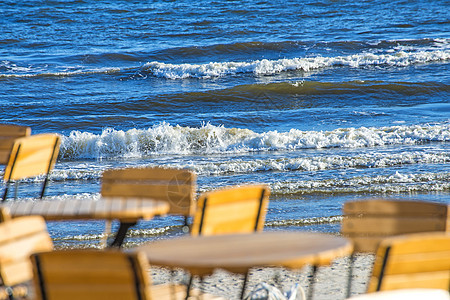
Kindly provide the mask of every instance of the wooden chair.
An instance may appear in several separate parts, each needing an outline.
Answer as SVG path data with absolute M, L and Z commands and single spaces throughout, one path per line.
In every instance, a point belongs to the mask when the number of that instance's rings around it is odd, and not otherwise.
M 268 187 L 264 185 L 247 185 L 243 186 L 235 186 L 204 193 L 199 197 L 196 211 L 191 228 L 191 235 L 195 236 L 200 235 L 233 234 L 234 233 L 249 233 L 263 230 L 266 211 L 268 206 L 270 191 Z
M 153 286 L 148 271 L 149 267 L 144 253 L 129 253 L 113 250 L 101 251 L 88 249 L 86 250 L 76 250 L 56 251 L 33 254 L 31 257 L 34 269 L 34 283 L 37 300 L 80 300 L 121 300 L 126 299 L 153 300 L 172 300 L 185 299 L 186 293 L 184 287 L 167 284 Z M 203 294 L 196 290 L 196 295 L 202 299 L 221 299 L 211 295 Z
M 389 238 L 382 241 L 379 245 L 373 269 L 368 288 L 369 293 L 373 292 L 402 289 L 422 288 L 435 289 L 442 289 L 450 292 L 450 234 L 441 232 L 433 232 L 431 233 L 425 233 L 411 234 Z
M 7 165 L 5 167 L 3 179 L 6 185 L 2 201 L 6 200 L 10 182 L 22 179 L 36 176 L 41 174 L 45 174 L 44 182 L 41 190 L 40 199 L 44 196 L 45 190 L 48 180 L 48 176 L 55 164 L 59 152 L 60 140 L 59 136 L 55 134 L 39 134 L 26 137 L 15 139 L 12 147 Z
M 10 155 L 11 149 L 13 145 L 15 139 L 18 138 L 28 136 L 31 134 L 31 128 L 27 126 L 14 125 L 10 124 L 0 124 L 0 164 L 3 165 L 7 163 Z
M 270 190 L 268 186 L 262 185 L 245 185 L 228 187 L 201 194 L 198 200 L 196 210 L 190 232 L 192 236 L 226 234 L 235 234 L 257 232 L 263 230 L 265 218 L 269 200 Z M 244 279 L 241 295 L 241 299 L 243 299 L 248 279 L 248 273 L 246 273 Z M 190 290 L 192 283 L 192 276 L 188 284 L 187 290 Z
M 419 201 L 408 201 L 377 199 L 372 200 L 354 201 L 345 203 L 343 209 L 344 216 L 341 229 L 343 236 L 350 238 L 354 244 L 354 253 L 375 253 L 381 241 L 391 236 L 422 232 L 437 231 L 448 232 L 450 228 L 449 213 L 449 208 L 447 204 Z M 354 256 L 352 254 L 347 295 L 348 297 L 351 291 L 351 281 Z
M 10 213 L 9 208 L 5 207 L 0 207 L 0 223 L 10 220 L 11 220 L 11 216 Z
M 170 209 L 168 213 L 174 215 L 180 215 L 184 217 L 184 226 L 188 229 L 188 218 L 194 214 L 196 206 L 195 196 L 196 192 L 196 174 L 190 170 L 184 169 L 153 167 L 148 167 L 144 168 L 132 168 L 114 169 L 106 170 L 103 174 L 102 178 L 101 195 L 106 198 L 110 197 L 139 198 L 143 199 L 147 198 L 166 201 L 170 204 Z M 110 223 L 106 223 L 105 236 L 109 235 L 110 229 Z M 131 226 L 135 224 L 131 223 L 123 226 Z M 125 228 L 120 232 L 127 232 Z
M 155 167 L 149 167 L 145 168 L 130 168 L 106 170 L 103 174 L 102 178 L 101 195 L 104 197 L 123 197 L 146 198 L 167 201 L 170 205 L 170 209 L 169 214 L 180 215 L 187 217 L 193 215 L 195 208 L 196 176 L 194 172 L 186 169 L 182 169 Z
M 32 265 L 29 257 L 32 253 L 51 250 L 53 247 L 52 241 L 47 231 L 46 224 L 43 218 L 39 216 L 30 216 L 28 217 L 22 217 L 13 219 L 0 223 L 0 299 L 6 299 L 19 298 L 27 295 L 28 291 L 27 284 L 33 277 Z

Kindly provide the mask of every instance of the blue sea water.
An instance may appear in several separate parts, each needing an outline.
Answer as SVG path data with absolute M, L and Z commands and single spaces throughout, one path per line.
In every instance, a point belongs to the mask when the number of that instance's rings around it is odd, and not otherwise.
M 0 0 L 0 122 L 32 126 L 33 133 L 56 132 L 62 136 L 61 152 L 47 192 L 48 198 L 99 197 L 101 173 L 107 168 L 160 165 L 189 168 L 198 173 L 198 191 L 202 192 L 227 185 L 260 182 L 269 184 L 272 192 L 266 228 L 338 232 L 342 204 L 349 200 L 378 197 L 425 200 L 450 203 L 450 1 L 261 1 L 124 1 L 65 0 L 20 2 Z M 103 222 L 54 222 L 48 226 L 57 246 L 94 244 L 102 231 Z M 130 244 L 180 233 L 180 222 L 176 218 L 168 217 L 140 223 L 132 232 Z M 43 179 L 39 179 L 22 182 L 20 195 L 26 198 L 35 195 Z

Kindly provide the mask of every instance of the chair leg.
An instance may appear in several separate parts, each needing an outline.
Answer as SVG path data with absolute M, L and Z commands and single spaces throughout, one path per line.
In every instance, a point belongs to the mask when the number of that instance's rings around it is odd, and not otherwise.
M 349 298 L 351 293 L 352 283 L 353 269 L 355 261 L 355 255 L 352 253 L 349 258 L 349 267 L 348 278 L 346 294 L 346 298 Z
M 193 281 L 193 275 L 190 275 L 190 276 L 187 287 L 186 288 L 186 295 L 185 300 L 189 300 L 188 299 L 190 295 L 190 291 L 192 287 Z
M 45 177 L 43 185 L 41 190 L 40 199 L 42 199 L 44 197 L 45 191 L 48 181 L 48 173 Z
M 3 202 L 5 201 L 8 193 L 9 187 L 9 182 L 7 182 L 6 185 L 3 196 L 2 201 Z
M 240 299 L 244 299 L 245 295 L 245 292 L 248 280 L 249 274 L 249 272 L 247 271 L 244 276 L 244 279 L 241 291 Z
M 311 300 L 313 296 L 314 292 L 314 285 L 316 274 L 318 269 L 317 265 L 313 265 L 312 268 L 312 273 L 310 279 L 308 291 L 307 298 L 309 300 Z

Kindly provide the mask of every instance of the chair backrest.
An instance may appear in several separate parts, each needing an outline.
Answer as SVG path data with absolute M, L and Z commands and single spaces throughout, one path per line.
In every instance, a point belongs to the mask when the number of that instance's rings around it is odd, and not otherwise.
M 119 300 L 128 299 L 145 300 L 150 299 L 150 289 L 151 281 L 148 273 L 148 264 L 144 253 L 127 253 L 116 250 L 99 250 L 85 249 L 83 250 L 61 250 L 35 254 L 31 256 L 35 273 L 34 282 L 37 300 Z
M 264 185 L 247 185 L 243 186 L 236 186 L 228 187 L 204 193 L 199 197 L 196 210 L 191 229 L 191 235 L 195 236 L 200 235 L 207 235 L 256 232 L 262 230 L 264 226 L 265 216 L 269 201 L 270 189 Z
M 10 124 L 0 124 L 0 164 L 6 164 L 9 158 L 11 149 L 15 139 L 20 137 L 29 136 L 31 133 L 31 128 L 27 126 L 14 125 Z
M 144 168 L 134 168 L 114 169 L 106 170 L 103 174 L 102 178 L 101 195 L 104 197 L 124 197 L 147 198 L 166 201 L 170 204 L 169 214 L 188 216 L 192 215 L 195 210 L 196 174 L 190 170 L 182 169 L 155 167 L 148 167 Z
M 383 240 L 378 248 L 374 266 L 368 288 L 368 292 L 413 288 L 420 288 L 441 289 L 450 291 L 450 233 L 443 233 L 433 232 L 429 233 L 412 234 L 401 236 L 393 237 Z
M 0 223 L 11 220 L 11 216 L 9 208 L 5 207 L 0 207 Z
M 392 200 L 374 199 L 372 200 L 345 202 L 343 209 L 344 218 L 342 224 L 341 233 L 353 241 L 355 252 L 375 252 L 381 240 L 390 236 L 412 233 L 435 231 L 449 231 L 450 227 L 449 210 L 447 204 L 419 201 L 408 201 Z
M 47 231 L 45 220 L 40 216 L 28 216 L 16 218 L 0 223 L 0 275 L 1 285 L 10 286 L 26 282 L 32 279 L 33 275 L 32 267 L 30 257 L 32 253 L 51 250 L 53 247 L 52 241 Z
M 5 167 L 3 179 L 8 184 L 13 180 L 18 180 L 44 174 L 46 175 L 41 192 L 41 199 L 43 196 L 48 179 L 48 175 L 53 168 L 58 157 L 60 142 L 60 137 L 56 134 L 38 134 L 31 136 L 15 139 L 12 147 L 10 156 L 7 164 Z M 3 199 L 5 199 L 9 188 L 7 186 Z

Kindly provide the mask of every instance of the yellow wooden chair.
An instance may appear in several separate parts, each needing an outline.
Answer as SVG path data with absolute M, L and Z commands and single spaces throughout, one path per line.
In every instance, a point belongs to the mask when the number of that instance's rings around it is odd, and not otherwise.
M 100 251 L 88 249 L 86 250 L 77 250 L 55 251 L 35 254 L 31 256 L 35 273 L 34 282 L 37 300 L 69 300 L 73 299 L 94 300 L 151 300 L 178 300 L 185 299 L 186 295 L 185 287 L 170 284 L 158 285 L 152 285 L 149 273 L 149 266 L 144 253 L 127 253 L 115 250 Z M 222 299 L 211 295 L 200 293 L 197 289 L 194 294 L 201 299 Z
M 219 189 L 201 194 L 198 200 L 196 211 L 191 228 L 191 235 L 195 236 L 200 235 L 233 234 L 236 233 L 249 233 L 263 230 L 265 218 L 269 200 L 270 191 L 268 187 L 264 185 L 245 185 L 243 186 L 235 186 Z
M 422 288 L 437 289 L 442 289 L 450 292 L 450 233 L 436 232 L 426 233 L 410 234 L 388 238 L 382 241 L 378 248 L 371 277 L 369 281 L 368 290 L 369 293 L 373 292 L 402 289 Z
M 3 179 L 6 185 L 2 201 L 6 199 L 11 181 L 15 181 L 44 174 L 45 177 L 40 196 L 41 199 L 44 195 L 48 180 L 48 175 L 54 166 L 59 153 L 60 139 L 58 135 L 54 134 L 38 134 L 34 135 L 15 139 L 11 149 L 10 155 L 7 163 L 5 167 Z M 16 194 L 17 192 L 17 185 L 16 187 Z
M 109 197 L 114 198 L 118 197 L 125 198 L 154 199 L 168 202 L 170 206 L 169 214 L 174 215 L 179 215 L 184 217 L 184 225 L 187 230 L 188 226 L 188 218 L 194 214 L 196 206 L 195 196 L 196 192 L 196 174 L 189 170 L 183 169 L 156 167 L 146 167 L 144 168 L 133 168 L 113 169 L 107 170 L 103 173 L 101 189 L 101 195 L 107 199 Z M 110 230 L 110 223 L 106 225 L 105 236 L 109 234 Z M 135 224 L 127 224 L 128 227 Z M 125 228 L 122 232 L 126 232 Z
M 265 185 L 246 185 L 242 186 L 232 186 L 219 189 L 201 194 L 197 202 L 197 207 L 191 227 L 191 236 L 207 235 L 230 234 L 236 234 L 256 232 L 263 230 L 266 213 L 269 201 L 270 191 L 269 187 Z M 248 279 L 248 273 L 246 273 L 244 279 L 241 295 L 242 300 Z M 188 284 L 187 290 L 190 290 L 192 283 L 192 276 Z
M 9 158 L 11 149 L 15 139 L 18 138 L 28 136 L 31 134 L 31 128 L 27 126 L 14 125 L 10 124 L 0 124 L 0 164 L 4 165 L 7 163 Z
M 414 233 L 436 231 L 448 232 L 450 228 L 449 209 L 447 204 L 422 201 L 410 201 L 378 199 L 370 199 L 372 200 L 352 201 L 344 204 L 343 211 L 344 216 L 341 229 L 342 235 L 351 239 L 354 244 L 354 253 L 375 253 L 381 241 L 389 237 L 399 235 Z M 349 296 L 351 291 L 351 283 L 354 255 L 351 258 L 347 296 Z
M 32 253 L 51 250 L 53 246 L 51 239 L 47 231 L 46 224 L 43 218 L 39 216 L 30 216 L 28 217 L 22 217 L 9 220 L 0 223 L 0 299 L 12 299 L 26 297 L 28 293 L 28 283 L 32 280 L 33 276 L 32 265 L 30 259 Z

